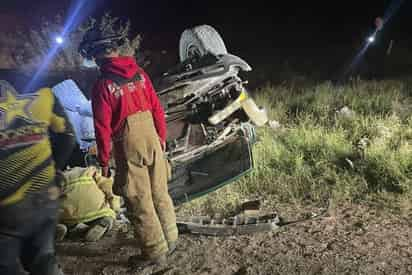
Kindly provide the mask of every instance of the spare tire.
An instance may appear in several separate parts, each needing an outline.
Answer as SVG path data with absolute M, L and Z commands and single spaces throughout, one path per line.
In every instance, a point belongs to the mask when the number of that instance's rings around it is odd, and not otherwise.
M 208 53 L 211 53 L 215 55 L 226 54 L 228 53 L 225 45 L 223 40 L 217 31 L 212 27 L 208 25 L 201 25 L 195 27 L 191 29 L 186 29 L 182 34 L 180 39 L 179 48 L 180 61 L 182 62 L 197 55 L 198 56 L 202 56 Z

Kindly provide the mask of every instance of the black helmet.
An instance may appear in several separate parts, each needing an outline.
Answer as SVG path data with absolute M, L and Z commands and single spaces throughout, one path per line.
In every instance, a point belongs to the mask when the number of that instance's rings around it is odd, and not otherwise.
M 81 43 L 80 42 L 79 51 L 84 58 L 91 59 L 99 53 L 104 51 L 116 49 L 122 46 L 126 41 L 126 33 L 122 32 L 122 28 L 119 28 L 119 31 L 115 31 L 110 25 L 105 28 L 98 25 L 100 24 L 95 24 L 91 29 L 86 32 Z

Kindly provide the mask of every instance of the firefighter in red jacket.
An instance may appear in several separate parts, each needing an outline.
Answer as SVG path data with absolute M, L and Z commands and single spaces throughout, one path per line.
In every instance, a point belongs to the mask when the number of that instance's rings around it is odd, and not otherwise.
M 135 58 L 127 56 L 120 56 L 119 49 L 125 42 L 125 37 L 111 29 L 102 29 L 97 27 L 87 32 L 80 46 L 80 51 L 87 59 L 94 59 L 100 68 L 101 76 L 94 86 L 92 93 L 92 103 L 99 162 L 105 176 L 110 176 L 108 164 L 112 150 L 116 167 L 114 189 L 115 193 L 124 197 L 127 205 L 129 218 L 133 224 L 136 238 L 141 250 L 141 255 L 129 258 L 129 262 L 140 267 L 163 262 L 168 254 L 175 250 L 178 234 L 173 203 L 168 193 L 167 180 L 167 163 L 164 155 L 166 135 L 166 124 L 164 112 L 149 77 L 136 63 Z

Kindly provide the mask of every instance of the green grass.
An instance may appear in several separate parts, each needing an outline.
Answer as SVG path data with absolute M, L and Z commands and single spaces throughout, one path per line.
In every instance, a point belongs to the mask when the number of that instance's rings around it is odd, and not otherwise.
M 348 201 L 358 203 L 369 203 L 385 208 L 402 210 L 410 207 L 410 200 L 412 193 L 412 106 L 410 92 L 406 85 L 399 81 L 384 81 L 380 82 L 356 80 L 346 86 L 336 87 L 329 83 L 313 86 L 296 85 L 268 86 L 254 92 L 257 102 L 268 110 L 271 119 L 281 122 L 281 129 L 272 129 L 268 126 L 258 129 L 260 142 L 254 147 L 255 167 L 253 172 L 228 186 L 185 205 L 183 212 L 213 214 L 234 212 L 242 200 L 259 197 L 265 199 L 270 207 L 280 203 L 303 205 L 321 203 L 327 198 L 337 202 Z M 344 117 L 337 112 L 345 106 L 354 112 Z

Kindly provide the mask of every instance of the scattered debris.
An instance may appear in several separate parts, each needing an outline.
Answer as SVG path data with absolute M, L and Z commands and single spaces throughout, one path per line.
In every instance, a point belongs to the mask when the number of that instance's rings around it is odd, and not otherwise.
M 346 118 L 353 118 L 355 116 L 355 112 L 348 107 L 346 106 L 342 107 L 339 111 L 338 109 L 336 112 L 339 117 Z
M 355 168 L 354 164 L 349 158 L 345 158 L 345 160 L 349 165 L 353 170 Z
M 369 138 L 365 137 L 361 138 L 358 142 L 357 141 L 356 148 L 361 151 L 365 151 L 368 146 L 370 145 L 370 141 Z
M 257 199 L 244 202 L 240 207 L 240 211 L 237 215 L 227 218 L 217 215 L 212 218 L 208 216 L 197 216 L 178 218 L 177 224 L 180 232 L 183 233 L 199 234 L 203 235 L 220 236 L 226 236 L 250 234 L 259 232 L 272 231 L 278 229 L 280 226 L 281 220 L 278 215 L 274 213 L 268 214 L 263 214 L 261 211 L 261 199 Z
M 256 199 L 256 200 L 247 201 L 243 203 L 240 207 L 242 214 L 249 217 L 256 216 L 254 217 L 259 216 L 259 215 L 261 212 L 261 201 L 260 199 Z
M 280 228 L 280 219 L 277 214 L 270 214 L 257 217 L 251 217 L 244 215 L 238 215 L 227 219 L 223 219 L 220 224 L 219 222 L 206 216 L 183 218 L 178 219 L 177 223 L 179 231 L 178 232 L 214 236 L 228 236 L 249 234 L 276 230 Z
M 271 120 L 269 123 L 269 127 L 274 130 L 277 130 L 281 128 L 281 124 L 277 121 L 275 120 Z

